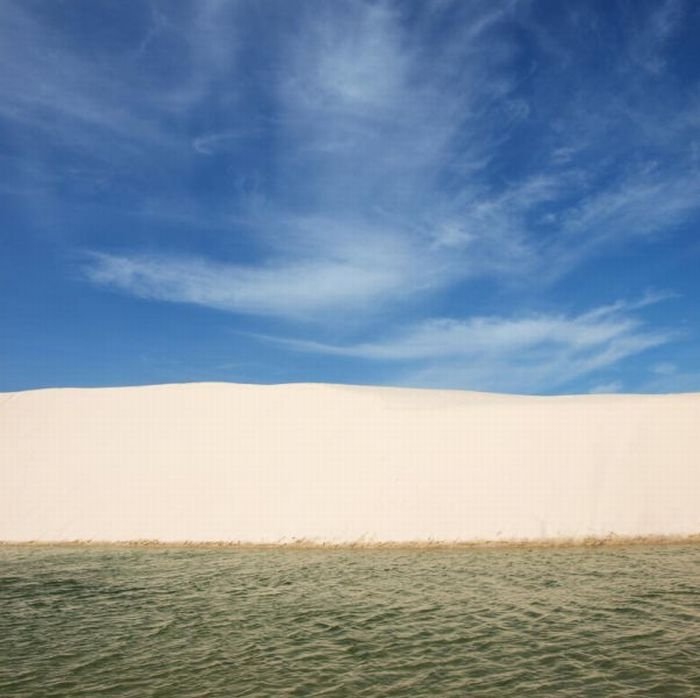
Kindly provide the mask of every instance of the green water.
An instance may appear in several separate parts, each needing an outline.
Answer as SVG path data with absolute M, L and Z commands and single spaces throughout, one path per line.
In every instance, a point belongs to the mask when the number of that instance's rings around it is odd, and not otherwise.
M 0 696 L 550 696 L 700 696 L 700 546 L 630 547 L 600 549 L 420 550 L 173 548 L 0 548 Z

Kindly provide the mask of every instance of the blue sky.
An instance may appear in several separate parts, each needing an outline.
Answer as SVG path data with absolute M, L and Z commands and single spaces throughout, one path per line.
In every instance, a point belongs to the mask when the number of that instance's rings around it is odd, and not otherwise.
M 690 0 L 314 1 L 3 0 L 0 11 L 0 390 L 215 380 L 261 383 L 316 381 L 541 393 L 700 391 L 700 5 Z

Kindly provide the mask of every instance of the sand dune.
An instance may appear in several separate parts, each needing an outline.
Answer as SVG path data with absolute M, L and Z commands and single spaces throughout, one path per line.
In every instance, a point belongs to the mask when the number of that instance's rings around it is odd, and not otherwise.
M 57 389 L 0 394 L 0 541 L 126 540 L 279 542 L 302 538 L 318 542 L 523 540 L 619 536 L 681 536 L 700 533 L 700 395 L 528 397 L 461 392 L 302 384 L 263 386 L 228 384 L 190 384 L 116 389 Z

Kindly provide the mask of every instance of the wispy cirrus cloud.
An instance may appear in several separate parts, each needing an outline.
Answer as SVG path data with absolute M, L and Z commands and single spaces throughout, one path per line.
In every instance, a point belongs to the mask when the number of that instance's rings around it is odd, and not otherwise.
M 266 339 L 283 343 L 298 351 L 327 354 L 385 362 L 399 367 L 391 371 L 393 382 L 422 387 L 461 387 L 486 390 L 529 392 L 560 387 L 575 379 L 607 369 L 627 358 L 676 339 L 678 334 L 668 329 L 651 330 L 637 314 L 643 308 L 669 298 L 669 294 L 649 294 L 637 302 L 621 302 L 599 307 L 578 315 L 542 314 L 509 317 L 495 316 L 478 316 L 465 319 L 435 318 L 402 328 L 385 339 L 341 345 L 302 340 L 273 338 Z
M 566 53 L 566 35 L 545 37 L 525 3 L 442 3 L 419 9 L 410 20 L 401 3 L 302 3 L 288 15 L 272 4 L 261 10 L 263 21 L 237 4 L 211 0 L 174 7 L 155 2 L 134 12 L 134 41 L 81 53 L 46 17 L 15 1 L 3 5 L 2 49 L 4 60 L 2 116 L 21 130 L 29 124 L 94 157 L 109 153 L 108 179 L 134 172 L 134 153 L 145 148 L 156 161 L 171 160 L 175 173 L 189 170 L 188 154 L 226 153 L 238 159 L 251 140 L 276 144 L 272 169 L 246 162 L 247 176 L 254 176 L 270 207 L 269 225 L 301 211 L 322 217 L 364 217 L 367 225 L 388 214 L 404 233 L 430 246 L 435 239 L 449 240 L 454 252 L 461 248 L 470 271 L 504 251 L 500 264 L 486 264 L 487 272 L 530 273 L 533 260 L 550 269 L 556 262 L 557 246 L 542 246 L 536 221 L 549 213 L 551 236 L 567 235 L 568 256 L 583 260 L 593 253 L 586 239 L 615 240 L 639 223 L 629 214 L 641 200 L 655 216 L 639 216 L 651 232 L 696 210 L 698 174 L 682 160 L 660 157 L 640 163 L 642 169 L 655 161 L 657 175 L 613 174 L 598 160 L 599 175 L 587 165 L 601 147 L 610 151 L 610 131 L 624 113 L 628 123 L 648 123 L 624 92 L 600 102 L 594 113 L 581 108 L 580 99 L 594 98 L 607 87 L 594 73 L 568 101 L 538 99 L 538 109 L 553 107 L 553 117 L 535 112 L 523 84 L 535 83 L 542 67 L 518 65 L 519 46 L 510 29 L 519 26 L 549 51 L 556 40 Z M 678 0 L 668 0 L 653 13 L 629 13 L 627 21 L 661 57 L 687 6 Z M 538 132 L 529 144 L 535 164 L 517 174 L 494 178 L 492 168 L 509 156 L 519 129 L 536 127 L 539 120 L 548 120 L 554 129 Z M 245 27 L 262 21 L 268 35 L 270 61 L 255 58 L 253 81 L 242 81 L 251 65 Z M 578 34 L 599 31 L 583 7 L 566 20 Z M 634 139 L 618 137 L 610 155 L 639 145 Z M 260 98 L 251 109 L 250 84 L 268 106 L 261 126 Z M 106 133 L 128 150 L 115 160 L 114 140 L 105 140 Z M 207 114 L 215 114 L 215 128 L 200 128 Z M 550 187 L 547 202 L 540 197 L 543 181 Z M 240 197 L 232 191 L 232 207 L 241 209 Z M 629 78 L 630 95 L 641 79 Z M 572 240 L 571 230 L 581 230 L 580 240 Z M 677 122 L 686 110 L 673 109 Z M 545 79 L 557 85 L 556 72 Z M 165 51 L 171 64 L 163 70 Z M 439 29 L 440 42 L 430 40 Z
M 192 304 L 288 324 L 303 321 L 299 349 L 404 365 L 396 380 L 421 384 L 500 385 L 509 374 L 512 386 L 560 385 L 672 339 L 672 333 L 645 328 L 631 307 L 606 306 L 578 316 L 551 310 L 570 306 L 551 297 L 545 313 L 526 312 L 513 288 L 542 300 L 575 269 L 584 278 L 595 278 L 595 259 L 628 246 L 649 245 L 700 219 L 700 97 L 696 89 L 676 89 L 673 42 L 692 13 L 688 2 L 669 0 L 650 6 L 615 5 L 609 12 L 589 5 L 543 7 L 541 3 L 514 0 L 422 3 L 301 0 L 297 3 L 154 2 L 128 7 L 127 31 L 105 31 L 111 24 L 99 15 L 88 40 L 73 41 L 82 20 L 72 10 L 7 1 L 0 10 L 0 73 L 4 94 L 0 118 L 17 143 L 28 144 L 18 166 L 10 155 L 0 192 L 28 191 L 26 213 L 51 221 L 73 206 L 58 232 L 80 249 L 81 278 L 91 284 L 153 301 Z M 343 337 L 343 324 L 365 328 L 366 334 L 352 345 L 317 339 Z M 507 310 L 485 314 L 475 299 L 488 292 Z M 376 332 L 379 315 L 386 327 Z
M 346 228 L 331 220 L 313 219 L 287 222 L 278 239 L 273 239 L 265 249 L 275 249 L 264 260 L 246 264 L 227 263 L 190 255 L 130 255 L 87 253 L 83 272 L 94 283 L 124 291 L 144 298 L 197 304 L 232 312 L 308 320 L 339 321 L 333 315 L 340 307 L 345 310 L 344 323 L 350 314 L 369 316 L 377 304 L 397 303 L 430 287 L 442 284 L 444 280 L 434 265 L 421 265 L 411 240 L 391 230 L 356 225 Z
M 621 392 L 623 388 L 622 382 L 618 380 L 608 382 L 595 385 L 588 390 L 589 394 L 612 394 Z
M 3 90 L 0 115 L 21 137 L 29 129 L 41 138 L 27 154 L 40 159 L 48 154 L 45 149 L 67 148 L 80 149 L 82 157 L 101 159 L 108 154 L 113 159 L 122 150 L 124 167 L 137 151 L 159 152 L 161 160 L 171 150 L 186 147 L 187 133 L 178 120 L 177 113 L 190 114 L 235 68 L 235 7 L 219 0 L 205 0 L 170 12 L 161 11 L 155 4 L 129 7 L 134 36 L 115 45 L 113 36 L 85 47 L 71 40 L 76 18 L 70 10 L 46 6 L 40 12 L 21 2 L 6 2 L 0 9 L 0 74 Z M 179 61 L 177 81 L 166 71 L 156 69 L 163 57 L 162 51 L 175 51 Z M 63 32 L 57 29 L 55 19 L 61 20 Z
M 268 29 L 276 39 L 274 54 L 285 69 L 273 72 L 264 92 L 274 108 L 274 117 L 243 112 L 228 116 L 219 129 L 198 134 L 190 142 L 196 154 L 243 158 L 251 143 L 275 143 L 273 167 L 252 164 L 235 178 L 255 181 L 255 191 L 230 190 L 239 217 L 251 214 L 246 233 L 263 249 L 258 266 L 188 257 L 174 249 L 144 261 L 140 251 L 122 253 L 121 264 L 139 268 L 139 284 L 104 270 L 108 256 L 92 256 L 85 276 L 142 295 L 147 278 L 152 298 L 192 303 L 193 294 L 157 281 L 171 276 L 207 280 L 196 302 L 237 312 L 298 316 L 336 307 L 351 310 L 368 300 L 393 306 L 396 295 L 412 295 L 414 286 L 429 295 L 466 281 L 484 279 L 550 282 L 612 247 L 653 238 L 696 215 L 700 209 L 700 176 L 690 154 L 681 152 L 693 106 L 672 113 L 676 129 L 662 127 L 663 111 L 652 115 L 634 106 L 641 78 L 630 78 L 629 87 L 600 102 L 594 113 L 581 107 L 582 98 L 597 99 L 606 91 L 606 79 L 594 74 L 569 101 L 541 100 L 537 114 L 520 85 L 537 80 L 537 67 L 525 70 L 515 62 L 518 47 L 507 27 L 533 27 L 527 8 L 516 3 L 475 3 L 467 12 L 457 4 L 434 6 L 409 23 L 399 4 L 385 2 L 332 5 L 302 4 L 292 20 L 297 31 L 289 34 L 272 22 Z M 343 293 L 328 293 L 326 302 L 311 302 L 312 293 L 286 293 L 287 285 L 267 282 L 272 270 L 293 284 L 317 278 L 297 271 L 310 268 L 357 273 L 357 284 Z M 661 55 L 683 9 L 682 3 L 671 3 L 643 19 L 645 30 L 658 37 L 654 50 Z M 534 133 L 516 171 L 497 175 L 526 133 Z M 215 62 L 208 75 L 224 67 L 234 72 L 231 53 L 221 48 L 196 60 Z M 198 22 L 220 33 L 221 5 L 214 3 Z M 256 278 L 267 292 L 279 289 L 285 295 L 262 302 L 258 293 L 243 292 Z M 357 259 L 357 251 L 370 240 L 375 260 Z M 192 110 L 208 104 L 203 92 L 193 91 Z M 440 43 L 427 40 L 437 24 L 443 24 Z M 570 32 L 588 26 L 572 14 Z M 363 242 L 348 254 L 348 238 L 354 235 Z M 543 128 L 550 115 L 540 107 L 552 108 L 552 129 Z M 449 19 L 460 31 L 444 30 Z M 201 273 L 207 263 L 216 273 Z
M 627 29 L 633 38 L 630 43 L 628 52 L 632 63 L 655 75 L 661 74 L 666 67 L 664 52 L 668 43 L 679 30 L 688 7 L 686 0 L 664 0 L 657 3 L 650 14 L 639 16 L 639 8 L 632 5 L 627 9 Z
M 296 262 L 271 262 L 264 266 L 249 267 L 215 262 L 200 258 L 124 257 L 115 255 L 93 254 L 86 273 L 94 283 L 115 288 L 146 299 L 188 303 L 232 312 L 279 316 L 297 319 L 324 317 L 341 307 L 357 311 L 378 297 L 400 292 L 403 276 L 381 266 L 357 263 L 350 259 L 333 261 L 314 259 Z
M 239 143 L 254 137 L 258 132 L 253 127 L 236 131 L 231 130 L 227 131 L 208 133 L 199 135 L 193 139 L 192 144 L 193 149 L 198 153 L 202 155 L 208 155 L 219 154 L 234 148 Z

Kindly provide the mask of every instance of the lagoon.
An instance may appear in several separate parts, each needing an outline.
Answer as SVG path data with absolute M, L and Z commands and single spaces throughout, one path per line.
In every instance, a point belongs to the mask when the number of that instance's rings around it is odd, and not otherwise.
M 0 548 L 0 696 L 501 696 L 697 696 L 700 692 L 700 545 L 654 545 L 542 548 L 351 548 L 119 546 L 6 546 Z

